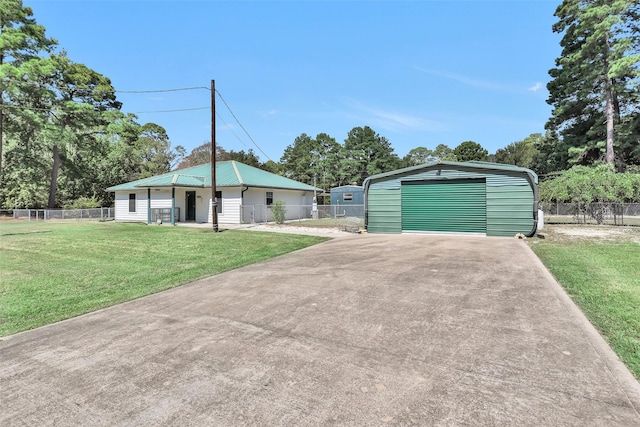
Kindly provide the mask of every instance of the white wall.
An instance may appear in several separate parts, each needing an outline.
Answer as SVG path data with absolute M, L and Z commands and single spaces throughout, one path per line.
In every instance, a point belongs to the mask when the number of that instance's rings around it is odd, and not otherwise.
M 273 191 L 273 202 L 282 201 L 287 205 L 285 218 L 288 220 L 310 217 L 310 207 L 312 203 L 313 195 L 313 191 L 271 189 L 265 188 L 249 188 L 244 194 L 243 204 L 245 208 L 243 222 L 256 222 L 271 221 L 272 219 L 270 208 L 266 207 L 266 191 Z
M 147 189 L 141 190 L 115 192 L 115 219 L 125 221 L 138 221 L 147 222 Z M 132 193 L 136 194 L 136 212 L 129 212 L 129 194 Z
M 218 214 L 218 224 L 238 224 L 240 221 L 241 187 L 222 187 L 217 190 L 222 192 L 222 200 L 218 200 L 218 203 L 222 203 L 222 212 Z M 211 191 L 210 187 L 207 191 L 206 200 L 204 196 L 203 199 L 206 203 L 206 205 L 203 209 L 203 214 L 206 207 L 206 223 L 212 223 L 211 208 Z
M 271 213 L 265 209 L 267 191 L 274 191 L 273 201 L 284 201 L 288 207 L 286 217 L 288 219 L 298 219 L 302 213 L 304 217 L 313 200 L 313 192 L 297 190 L 285 190 L 258 188 L 250 188 L 242 194 L 242 187 L 222 187 L 217 190 L 222 192 L 222 213 L 218 214 L 218 224 L 236 224 L 241 222 L 242 205 L 250 207 L 245 210 L 244 222 L 265 221 L 265 216 Z M 147 222 L 147 189 L 141 190 L 121 191 L 115 192 L 115 219 L 123 221 L 134 221 Z M 204 222 L 211 223 L 211 188 L 200 188 L 196 190 L 196 222 Z M 162 188 L 160 189 L 151 189 L 151 208 L 171 208 L 171 188 Z M 175 188 L 175 207 L 180 209 L 179 221 L 185 221 L 186 213 L 186 192 L 195 190 L 190 188 Z M 129 213 L 129 193 L 136 193 L 136 213 Z M 259 210 L 254 218 L 252 214 L 253 204 Z M 301 210 L 299 206 L 306 206 L 307 208 Z

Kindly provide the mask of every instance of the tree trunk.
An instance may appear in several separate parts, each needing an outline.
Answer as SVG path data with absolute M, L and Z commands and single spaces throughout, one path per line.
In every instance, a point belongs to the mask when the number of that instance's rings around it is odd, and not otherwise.
M 613 101 L 612 90 L 610 82 L 610 78 L 608 81 L 606 91 L 606 149 L 605 162 L 609 164 L 614 164 L 615 157 L 614 154 L 614 125 L 615 117 L 613 105 Z
M 3 156 L 2 158 L 3 150 L 3 118 L 4 120 L 3 113 L 3 105 L 2 92 L 0 92 L 0 187 L 1 189 L 2 176 Z M 0 54 L 0 67 L 3 63 L 4 55 Z
M 57 180 L 60 162 L 59 152 L 57 144 L 53 144 L 53 163 L 51 179 L 50 190 L 48 204 L 48 208 L 51 209 L 55 207 L 55 199 L 57 188 Z
M 3 156 L 2 158 L 3 150 L 3 112 L 2 107 L 3 109 L 2 100 L 2 95 L 0 92 L 0 189 L 2 185 L 2 176 Z M 0 60 L 0 64 L 1 66 L 1 62 Z
M 606 146 L 605 163 L 613 165 L 615 160 L 614 151 L 614 129 L 615 117 L 614 106 L 613 85 L 612 80 L 607 74 L 605 83 L 606 111 Z M 611 51 L 610 44 L 609 34 L 606 32 L 605 41 L 609 52 Z M 607 60 L 606 64 L 606 68 L 608 71 L 610 67 Z

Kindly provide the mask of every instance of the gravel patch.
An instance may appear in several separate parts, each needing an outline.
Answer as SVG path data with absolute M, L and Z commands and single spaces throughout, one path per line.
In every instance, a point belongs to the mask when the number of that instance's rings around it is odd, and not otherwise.
M 579 239 L 591 239 L 614 240 L 629 240 L 640 244 L 640 230 L 629 227 L 592 226 L 553 226 L 549 227 L 552 231 L 565 237 Z
M 265 224 L 252 224 L 230 225 L 225 224 L 219 227 L 223 229 L 237 229 L 261 231 L 282 233 L 291 234 L 297 234 L 317 236 L 323 237 L 340 238 L 353 236 L 358 234 L 343 231 L 337 228 L 308 227 L 287 225 Z

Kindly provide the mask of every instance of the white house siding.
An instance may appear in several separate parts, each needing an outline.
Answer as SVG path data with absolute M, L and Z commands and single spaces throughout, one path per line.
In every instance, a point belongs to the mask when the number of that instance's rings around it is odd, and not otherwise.
M 151 208 L 171 208 L 171 189 L 151 189 Z M 144 208 L 145 212 L 145 222 L 146 220 L 146 213 L 147 207 L 146 204 Z M 176 199 L 176 207 L 179 207 L 178 202 Z
M 218 191 L 222 191 L 222 213 L 218 214 L 218 224 L 231 224 L 268 221 L 272 220 L 271 211 L 266 205 L 266 192 L 271 190 L 274 194 L 273 201 L 282 201 L 286 203 L 287 209 L 286 220 L 310 217 L 310 211 L 314 192 L 298 190 L 286 190 L 259 188 L 250 188 L 242 193 L 243 187 L 219 187 Z M 147 190 L 119 191 L 115 192 L 115 220 L 147 222 L 148 217 Z M 196 222 L 204 222 L 211 223 L 211 188 L 201 188 L 197 189 L 185 188 L 175 188 L 175 207 L 180 209 L 179 221 L 185 221 L 186 215 L 186 191 L 196 191 Z M 155 189 L 151 188 L 151 208 L 171 208 L 171 188 L 165 188 Z M 130 193 L 136 193 L 136 213 L 128 213 Z
M 254 222 L 272 221 L 271 208 L 266 206 L 266 191 L 273 191 L 273 202 L 282 201 L 286 204 L 286 211 L 285 219 L 290 220 L 311 217 L 310 211 L 313 197 L 313 191 L 272 189 L 251 187 L 244 193 L 243 202 L 243 222 L 247 223 Z
M 221 187 L 217 190 L 222 192 L 222 212 L 218 214 L 218 223 L 225 224 L 236 224 L 240 223 L 241 187 Z M 207 203 L 206 210 L 206 222 L 210 223 L 212 222 L 211 211 L 211 190 L 209 187 L 206 198 Z
M 128 221 L 147 221 L 147 190 L 134 190 L 132 191 L 115 192 L 115 217 L 117 220 Z M 132 193 L 136 195 L 136 212 L 129 212 L 129 194 L 133 194 Z

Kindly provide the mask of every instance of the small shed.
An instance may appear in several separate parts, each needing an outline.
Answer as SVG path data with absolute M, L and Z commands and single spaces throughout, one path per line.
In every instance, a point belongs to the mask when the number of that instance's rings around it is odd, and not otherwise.
M 331 205 L 364 205 L 364 191 L 362 186 L 354 185 L 346 185 L 344 186 L 335 187 L 330 190 L 330 195 Z
M 364 192 L 363 187 L 353 184 L 355 185 L 346 185 L 332 188 L 330 191 L 331 208 L 334 216 L 339 217 L 353 217 L 364 218 Z
M 369 233 L 469 233 L 490 236 L 513 236 L 519 233 L 529 236 L 536 234 L 538 219 L 538 177 L 532 170 L 515 166 L 484 162 L 439 162 L 410 167 L 368 177 L 363 184 L 365 209 L 365 226 Z

